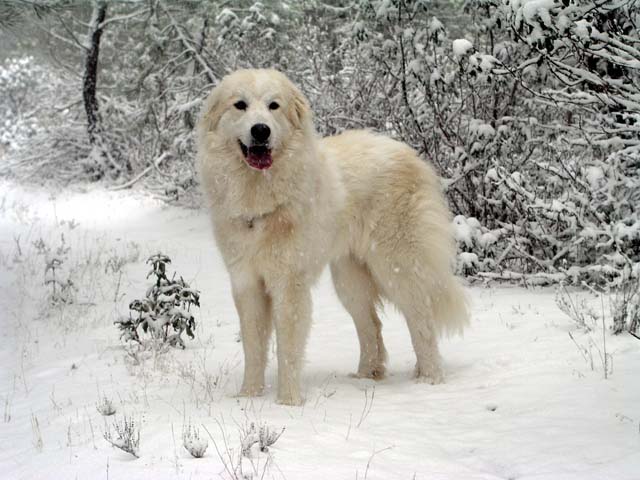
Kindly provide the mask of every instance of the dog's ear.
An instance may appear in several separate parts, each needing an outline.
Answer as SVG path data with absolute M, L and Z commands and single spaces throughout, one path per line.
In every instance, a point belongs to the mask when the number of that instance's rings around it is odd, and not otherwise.
M 295 128 L 302 128 L 304 123 L 311 120 L 311 111 L 310 106 L 306 98 L 298 88 L 292 85 L 292 98 L 289 110 L 289 116 Z
M 198 124 L 198 132 L 200 136 L 203 136 L 215 129 L 222 114 L 224 109 L 224 105 L 222 101 L 222 96 L 220 92 L 220 88 L 216 87 L 205 100 L 201 112 L 200 118 Z

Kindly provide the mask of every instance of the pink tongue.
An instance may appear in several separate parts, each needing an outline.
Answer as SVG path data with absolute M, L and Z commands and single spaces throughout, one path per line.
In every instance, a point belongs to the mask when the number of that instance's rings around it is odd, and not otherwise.
M 246 159 L 248 164 L 257 169 L 265 169 L 269 168 L 272 164 L 272 160 L 271 153 L 268 151 L 258 153 L 249 151 Z

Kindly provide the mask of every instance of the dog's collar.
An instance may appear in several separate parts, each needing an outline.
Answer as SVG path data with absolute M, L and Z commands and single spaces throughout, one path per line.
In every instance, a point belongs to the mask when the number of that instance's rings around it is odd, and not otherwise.
M 275 210 L 268 212 L 252 216 L 244 215 L 240 216 L 241 221 L 243 222 L 248 229 L 253 229 L 256 223 L 259 221 L 272 214 Z
M 245 224 L 248 229 L 253 229 L 255 221 L 260 218 L 262 217 L 260 216 L 255 216 L 251 217 L 243 217 L 243 220 Z
M 260 214 L 252 215 L 242 215 L 238 218 L 245 224 L 248 229 L 253 229 L 257 222 L 258 222 L 273 214 L 281 208 L 283 204 L 280 204 L 271 210 Z

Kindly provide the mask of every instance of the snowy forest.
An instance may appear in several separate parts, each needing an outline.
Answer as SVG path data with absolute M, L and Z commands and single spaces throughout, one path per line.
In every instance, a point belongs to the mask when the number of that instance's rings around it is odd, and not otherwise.
M 640 330 L 640 0 L 0 0 L 0 329 L 4 340 L 0 352 L 0 478 L 82 478 L 367 479 L 586 480 L 639 478 Z M 357 335 L 325 272 L 314 290 L 313 328 L 309 338 L 303 407 L 278 406 L 272 391 L 254 399 L 236 397 L 242 377 L 241 338 L 227 271 L 215 247 L 199 184 L 195 131 L 204 99 L 225 75 L 241 68 L 274 68 L 286 74 L 309 100 L 318 134 L 326 137 L 350 129 L 371 129 L 407 143 L 438 172 L 450 208 L 457 247 L 456 268 L 470 297 L 471 325 L 462 337 L 441 339 L 447 383 L 429 386 L 408 380 L 415 362 L 402 316 L 389 308 L 383 317 L 389 376 L 377 382 L 348 375 L 358 361 Z M 270 347 L 267 385 L 275 384 L 274 346 Z M 166 323 L 154 333 L 151 312 Z
M 371 128 L 407 142 L 439 170 L 453 212 L 461 250 L 460 269 L 466 274 L 541 283 L 562 281 L 618 284 L 639 273 L 640 251 L 640 138 L 639 133 L 640 5 L 634 1 L 485 0 L 296 2 L 146 1 L 83 2 L 64 0 L 44 2 L 0 2 L 2 28 L 1 105 L 2 175 L 33 181 L 100 181 L 123 187 L 139 182 L 174 199 L 191 196 L 195 188 L 193 129 L 202 99 L 223 75 L 240 67 L 273 67 L 287 73 L 310 98 L 319 134 L 328 135 L 349 128 Z

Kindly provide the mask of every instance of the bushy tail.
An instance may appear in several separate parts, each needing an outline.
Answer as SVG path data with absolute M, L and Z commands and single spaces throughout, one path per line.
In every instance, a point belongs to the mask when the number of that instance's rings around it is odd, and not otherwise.
M 444 335 L 449 336 L 462 334 L 464 330 L 469 324 L 469 305 L 468 298 L 458 279 L 451 274 L 447 279 L 442 281 L 441 287 L 432 293 L 431 304 L 434 324 L 440 336 Z

